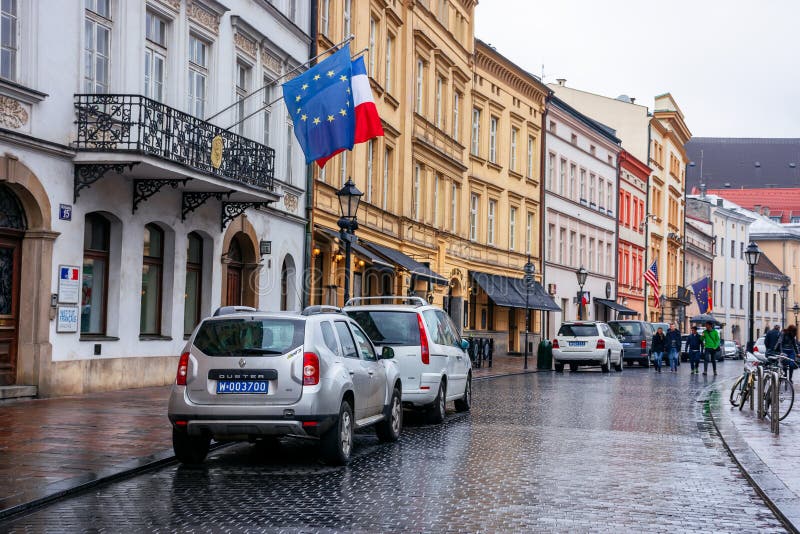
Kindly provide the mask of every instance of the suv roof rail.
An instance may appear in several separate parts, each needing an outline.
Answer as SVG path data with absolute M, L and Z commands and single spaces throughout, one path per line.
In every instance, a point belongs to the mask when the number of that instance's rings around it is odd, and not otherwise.
M 314 305 L 310 306 L 306 306 L 300 314 L 304 316 L 308 316 L 316 314 L 327 313 L 341 313 L 341 308 L 331 305 Z
M 371 297 L 357 297 L 349 299 L 345 304 L 345 307 L 350 306 L 374 304 L 407 304 L 415 306 L 421 306 L 428 305 L 427 301 L 421 297 L 417 296 L 375 296 Z
M 233 314 L 237 313 L 254 312 L 259 311 L 254 308 L 247 306 L 222 306 L 217 309 L 212 316 L 219 316 Z

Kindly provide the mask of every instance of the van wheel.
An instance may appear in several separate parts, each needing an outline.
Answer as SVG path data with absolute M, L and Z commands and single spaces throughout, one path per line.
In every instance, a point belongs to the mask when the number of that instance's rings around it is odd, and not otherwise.
M 190 465 L 203 463 L 209 451 L 210 445 L 210 437 L 206 436 L 191 436 L 183 431 L 173 428 L 172 436 L 173 448 L 176 457 L 181 463 Z
M 378 439 L 382 442 L 393 442 L 399 439 L 402 429 L 403 411 L 401 401 L 401 393 L 399 389 L 394 388 L 388 409 L 387 418 L 378 423 L 375 428 Z
M 336 424 L 324 434 L 320 437 L 321 454 L 326 463 L 333 465 L 345 465 L 349 460 L 352 449 L 353 435 L 353 410 L 348 401 L 343 400 L 341 404 L 338 419 Z
M 446 413 L 446 390 L 444 382 L 441 382 L 439 388 L 436 398 L 428 410 L 427 415 L 428 422 L 434 424 L 439 424 L 444 421 Z
M 464 392 L 464 396 L 460 399 L 454 400 L 455 408 L 457 412 L 462 412 L 469 411 L 471 407 L 471 400 L 472 396 L 471 385 L 471 381 L 472 379 L 471 374 L 468 374 Z

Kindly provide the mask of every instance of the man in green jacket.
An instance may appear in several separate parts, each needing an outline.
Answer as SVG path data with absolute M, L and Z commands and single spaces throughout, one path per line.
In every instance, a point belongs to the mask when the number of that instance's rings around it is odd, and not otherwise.
M 707 375 L 707 369 L 709 360 L 710 358 L 713 368 L 713 374 L 717 376 L 716 363 L 716 353 L 719 349 L 720 345 L 720 337 L 718 332 L 711 321 L 707 321 L 705 324 L 706 328 L 703 332 L 702 338 L 705 349 L 704 358 L 704 368 L 703 375 Z

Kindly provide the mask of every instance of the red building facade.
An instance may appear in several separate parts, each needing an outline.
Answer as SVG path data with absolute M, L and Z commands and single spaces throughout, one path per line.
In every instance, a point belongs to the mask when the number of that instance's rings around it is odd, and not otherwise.
M 638 318 L 645 319 L 644 282 L 643 274 L 647 266 L 646 248 L 647 222 L 646 214 L 648 178 L 652 171 L 649 167 L 624 149 L 619 155 L 619 175 L 618 244 L 617 301 L 639 313 Z

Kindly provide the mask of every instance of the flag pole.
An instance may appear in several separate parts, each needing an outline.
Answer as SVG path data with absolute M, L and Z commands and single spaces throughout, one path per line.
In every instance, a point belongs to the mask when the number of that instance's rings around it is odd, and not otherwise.
M 298 70 L 306 66 L 320 57 L 326 54 L 332 50 L 337 49 L 353 40 L 355 35 L 351 34 L 350 36 L 339 43 L 332 46 L 310 59 L 271 81 L 270 83 L 264 85 L 255 91 L 234 102 L 228 106 L 220 110 L 216 113 L 203 120 L 210 121 L 239 103 L 259 93 L 268 87 L 270 87 L 276 84 L 276 82 L 288 76 Z
M 283 95 L 270 102 L 264 105 L 255 111 L 247 115 L 224 129 L 227 131 L 243 122 L 252 117 L 260 113 L 273 105 L 283 99 Z M 350 58 L 355 58 L 359 56 L 368 51 L 368 48 L 363 48 Z M 227 108 L 228 109 L 239 102 L 239 100 L 232 105 Z M 222 110 L 221 112 L 226 110 Z

